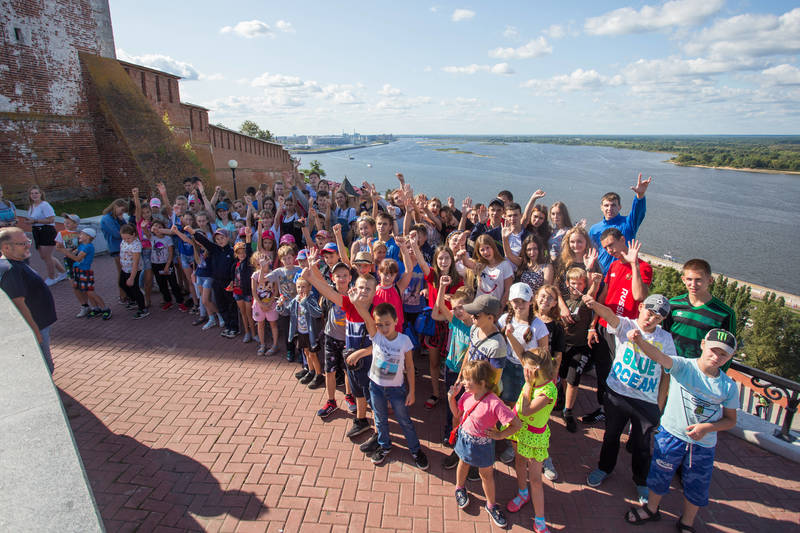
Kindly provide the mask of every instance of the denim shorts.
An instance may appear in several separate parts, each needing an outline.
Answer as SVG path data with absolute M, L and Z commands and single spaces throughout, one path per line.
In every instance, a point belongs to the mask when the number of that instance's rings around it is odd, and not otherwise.
M 501 375 L 502 391 L 500 395 L 501 400 L 507 403 L 515 403 L 518 399 L 525 382 L 523 367 L 508 360 Z
M 200 287 L 206 289 L 212 289 L 213 287 L 213 278 L 209 277 L 198 277 L 197 279 Z
M 233 299 L 238 302 L 240 301 L 251 302 L 252 302 L 252 296 L 250 295 L 241 295 L 233 294 Z
M 369 397 L 369 379 L 368 375 L 372 360 L 372 355 L 361 358 L 353 368 L 346 364 L 346 371 L 351 385 L 351 389 L 354 397 L 359 398 L 364 398 Z M 345 358 L 355 350 L 345 350 L 344 355 Z
M 141 254 L 142 262 L 142 266 L 143 270 L 151 270 L 152 266 L 151 255 L 152 257 L 152 248 L 143 248 Z
M 495 459 L 495 441 L 488 437 L 476 437 L 466 433 L 459 427 L 457 441 L 453 449 L 461 460 L 470 465 L 479 468 L 484 468 L 493 466 Z
M 190 255 L 186 255 L 180 254 L 180 260 L 182 268 L 191 268 L 194 264 L 194 257 Z
M 708 493 L 712 475 L 715 452 L 715 447 L 706 447 L 684 441 L 671 434 L 660 425 L 654 439 L 654 449 L 647 479 L 647 487 L 657 495 L 665 495 L 669 490 L 670 484 L 678 467 L 682 465 L 682 472 L 683 492 L 686 499 L 695 506 L 702 507 L 708 505 Z

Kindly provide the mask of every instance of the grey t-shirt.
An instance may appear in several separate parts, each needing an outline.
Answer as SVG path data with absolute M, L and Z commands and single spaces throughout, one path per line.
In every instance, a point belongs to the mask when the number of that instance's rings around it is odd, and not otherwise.
M 488 360 L 493 368 L 504 368 L 507 360 L 507 346 L 503 334 L 499 331 L 491 334 L 485 338 L 479 337 L 479 328 L 473 325 L 470 330 L 470 341 L 468 351 L 468 360 Z
M 345 312 L 342 308 L 331 302 L 329 306 L 324 332 L 328 336 L 334 339 L 339 340 L 344 342 L 346 337 L 346 319 Z

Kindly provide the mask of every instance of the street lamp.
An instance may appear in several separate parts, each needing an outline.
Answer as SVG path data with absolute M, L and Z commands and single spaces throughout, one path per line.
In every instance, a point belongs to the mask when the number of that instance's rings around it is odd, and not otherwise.
M 233 185 L 234 199 L 238 198 L 236 183 L 236 176 L 235 171 L 238 166 L 238 162 L 234 159 L 228 160 L 228 165 L 232 172 Z

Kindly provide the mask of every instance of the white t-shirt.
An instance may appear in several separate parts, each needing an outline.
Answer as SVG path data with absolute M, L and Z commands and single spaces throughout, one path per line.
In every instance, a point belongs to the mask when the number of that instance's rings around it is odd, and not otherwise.
M 502 300 L 505 290 L 505 280 L 513 277 L 513 270 L 511 262 L 505 259 L 495 267 L 487 266 L 481 271 L 478 281 L 477 295 L 488 294 Z
M 549 335 L 549 331 L 545 323 L 538 318 L 534 318 L 530 325 L 526 322 L 513 319 L 512 323 L 514 327 L 514 336 L 518 342 L 522 345 L 525 351 L 538 347 L 538 340 Z M 514 364 L 521 365 L 521 361 L 514 351 L 510 343 L 507 343 L 507 359 Z M 508 318 L 508 312 L 498 319 L 499 329 L 504 332 Z M 529 329 L 533 332 L 530 341 L 526 342 L 523 337 Z
M 166 264 L 169 256 L 169 247 L 173 247 L 173 242 L 171 237 L 161 236 L 163 237 L 158 237 L 153 234 L 150 239 L 152 248 L 151 259 L 151 263 L 162 264 Z
M 390 340 L 378 333 L 371 339 L 373 344 L 372 355 L 372 362 L 369 372 L 370 379 L 378 385 L 386 387 L 397 387 L 403 385 L 404 376 L 405 358 L 406 353 L 414 349 L 412 341 L 404 333 L 398 333 L 394 339 Z
M 132 272 L 134 256 L 135 252 L 141 254 L 142 250 L 140 240 L 136 239 L 129 243 L 123 240 L 120 245 L 120 262 L 122 271 L 129 274 Z M 140 258 L 138 265 L 138 270 L 142 270 L 142 262 Z
M 519 256 L 521 252 L 522 246 L 522 237 L 524 230 L 522 230 L 518 233 L 511 233 L 508 238 L 509 246 L 514 255 Z
M 668 332 L 657 326 L 654 332 L 648 334 L 640 329 L 635 321 L 625 317 L 619 317 L 620 322 L 616 328 L 608 326 L 608 331 L 616 336 L 616 347 L 615 356 L 612 367 L 607 379 L 607 385 L 615 392 L 624 396 L 641 400 L 656 404 L 661 376 L 661 366 L 643 354 L 639 348 L 627 339 L 627 333 L 635 328 L 640 330 L 644 339 L 656 347 L 665 354 L 671 356 L 677 356 L 672 337 Z
M 31 220 L 37 220 L 44 219 L 55 216 L 55 213 L 51 205 L 47 201 L 41 201 L 37 206 L 29 208 L 28 215 Z M 39 226 L 48 225 L 37 222 L 32 225 Z M 53 225 L 55 223 L 50 223 L 49 225 Z

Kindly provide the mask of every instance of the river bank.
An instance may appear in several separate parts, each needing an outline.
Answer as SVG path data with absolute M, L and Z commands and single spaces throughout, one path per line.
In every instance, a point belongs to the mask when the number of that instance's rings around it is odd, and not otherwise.
M 769 169 L 743 168 L 724 166 L 716 166 L 693 164 L 686 164 L 680 163 L 674 160 L 666 160 L 666 162 L 682 167 L 688 167 L 723 170 L 770 174 L 781 174 L 800 175 L 800 171 L 779 170 Z
M 298 150 L 286 149 L 293 154 L 309 154 L 330 153 L 334 152 L 352 150 L 365 148 L 378 146 L 388 144 L 389 141 L 379 141 L 374 143 L 359 145 L 340 146 L 323 148 L 311 150 Z

